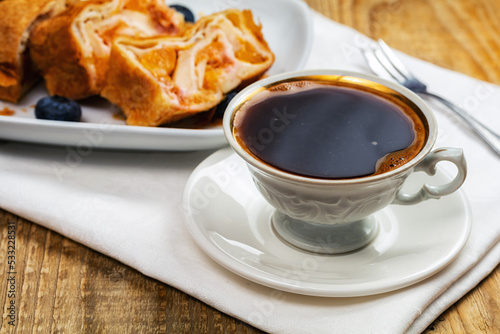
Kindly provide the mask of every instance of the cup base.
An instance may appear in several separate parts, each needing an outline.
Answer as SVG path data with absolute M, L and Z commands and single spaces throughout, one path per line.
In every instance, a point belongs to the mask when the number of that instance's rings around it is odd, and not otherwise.
M 271 219 L 271 224 L 278 236 L 286 242 L 299 249 L 318 254 L 331 255 L 341 254 L 355 251 L 369 244 L 375 237 L 378 231 L 378 223 L 374 216 L 370 216 L 364 219 L 354 222 L 339 224 L 321 224 L 303 221 L 292 218 L 276 210 Z

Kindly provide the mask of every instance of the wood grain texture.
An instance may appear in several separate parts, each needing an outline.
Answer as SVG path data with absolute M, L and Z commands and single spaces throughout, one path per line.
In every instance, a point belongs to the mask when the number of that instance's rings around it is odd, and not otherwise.
M 253 334 L 262 332 L 216 310 L 169 286 L 149 278 L 126 266 L 51 231 L 0 209 L 0 258 L 2 277 L 0 281 L 0 304 L 3 310 L 0 325 L 0 333 L 244 333 Z M 447 68 L 500 85 L 500 1 L 493 0 L 306 0 L 312 8 L 339 22 L 352 27 L 372 38 L 383 38 L 389 45 L 406 53 Z M 445 312 L 426 330 L 425 334 L 471 333 L 500 333 L 500 268 L 496 268 L 484 281 Z M 16 327 L 8 324 L 9 284 L 7 278 L 8 223 L 16 224 Z

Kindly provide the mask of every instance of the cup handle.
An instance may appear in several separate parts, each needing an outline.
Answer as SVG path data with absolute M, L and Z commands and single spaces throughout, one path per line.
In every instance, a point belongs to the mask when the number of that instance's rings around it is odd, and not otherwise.
M 416 166 L 415 171 L 423 171 L 429 175 L 435 175 L 437 163 L 441 161 L 449 161 L 456 165 L 458 169 L 456 177 L 448 183 L 443 185 L 437 186 L 426 184 L 423 185 L 419 192 L 413 194 L 409 194 L 399 190 L 392 204 L 407 205 L 416 204 L 428 199 L 438 199 L 443 196 L 448 195 L 458 190 L 465 180 L 467 172 L 467 166 L 462 149 L 454 148 L 441 148 L 431 152 Z

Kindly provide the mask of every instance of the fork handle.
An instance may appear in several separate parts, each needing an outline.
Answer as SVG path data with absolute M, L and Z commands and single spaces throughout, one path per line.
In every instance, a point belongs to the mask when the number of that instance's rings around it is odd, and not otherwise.
M 457 105 L 452 102 L 432 93 L 428 92 L 420 92 L 420 94 L 428 96 L 433 98 L 444 104 L 446 106 L 453 111 L 466 122 L 481 139 L 490 146 L 490 147 L 496 154 L 500 156 L 500 135 L 492 130 L 472 116 L 466 111 Z

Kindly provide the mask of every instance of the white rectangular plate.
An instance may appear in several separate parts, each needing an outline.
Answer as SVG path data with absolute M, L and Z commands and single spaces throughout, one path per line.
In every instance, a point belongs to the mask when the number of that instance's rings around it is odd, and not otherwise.
M 12 116 L 0 116 L 0 138 L 10 140 L 56 145 L 81 147 L 86 149 L 91 148 L 140 150 L 166 150 L 177 151 L 211 149 L 224 146 L 226 142 L 221 127 L 205 129 L 189 129 L 160 127 L 156 128 L 125 125 L 124 121 L 115 117 L 117 110 L 108 102 L 99 98 L 92 98 L 81 102 L 82 110 L 82 122 L 66 122 L 35 119 L 34 106 L 38 100 L 48 94 L 42 83 L 35 87 L 17 104 L 0 101 L 0 111 L 5 108 L 16 111 Z M 309 55 L 313 35 L 311 13 L 306 4 L 299 0 L 178 0 L 167 3 L 184 5 L 192 10 L 198 17 L 231 8 L 248 9 L 252 10 L 255 21 L 262 23 L 264 36 L 276 57 L 276 61 L 268 72 L 269 75 L 302 69 Z

